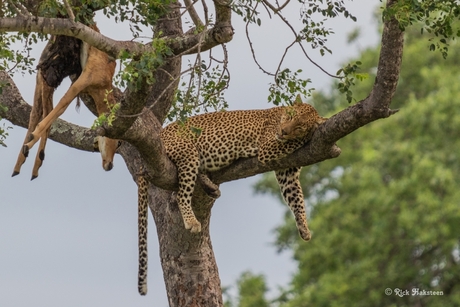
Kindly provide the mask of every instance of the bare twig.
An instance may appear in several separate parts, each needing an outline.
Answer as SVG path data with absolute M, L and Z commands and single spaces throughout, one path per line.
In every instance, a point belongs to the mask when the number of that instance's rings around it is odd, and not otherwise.
M 155 104 L 167 91 L 174 83 L 184 75 L 191 72 L 191 76 L 188 82 L 188 89 L 186 93 L 186 97 L 191 96 L 192 84 L 194 82 L 195 74 L 195 70 L 197 67 L 201 69 L 202 62 L 201 59 L 201 53 L 198 53 L 195 59 L 195 63 L 187 69 L 183 71 L 175 78 L 162 68 L 158 68 L 165 73 L 170 77 L 171 81 L 162 91 L 158 97 L 151 104 L 148 108 L 144 108 L 140 113 L 128 115 L 118 115 L 121 117 L 135 117 L 140 116 L 150 109 L 152 109 Z M 228 78 L 227 86 L 209 97 L 213 97 L 223 90 L 228 89 L 228 84 L 230 80 L 230 73 L 228 69 L 228 52 L 224 43 L 222 46 L 224 55 L 224 59 L 222 60 L 215 59 L 212 55 L 210 51 L 210 57 L 209 55 L 210 63 L 204 70 L 208 70 L 211 66 L 213 61 L 223 64 L 223 72 L 220 76 L 216 84 L 220 84 L 226 74 Z M 202 78 L 200 73 L 198 80 L 197 92 L 196 96 L 199 96 L 201 89 Z M 195 108 L 200 107 L 205 103 L 201 103 L 195 102 Z
M 208 14 L 208 7 L 205 1 L 206 0 L 202 0 L 203 12 L 204 12 L 206 25 L 209 25 L 210 20 Z
M 326 74 L 331 77 L 339 79 L 342 77 L 335 75 L 331 74 L 324 69 L 318 64 L 309 57 L 303 45 L 299 42 L 298 43 L 304 54 L 307 59 L 313 64 Z
M 144 108 L 142 112 L 136 114 L 126 115 L 128 114 L 123 115 L 119 115 L 117 116 L 126 118 L 133 117 L 137 117 L 143 115 L 146 111 L 151 109 L 155 104 L 167 91 L 181 76 L 191 71 L 196 67 L 194 66 L 192 67 L 187 69 L 183 71 L 176 77 L 175 78 L 171 75 L 165 70 L 161 68 L 158 69 L 161 70 L 169 75 L 172 79 L 170 83 L 165 87 L 156 100 L 152 102 L 150 107 L 146 108 Z
M 275 14 L 281 11 L 282 10 L 289 4 L 290 0 L 285 0 L 287 1 L 280 6 L 278 0 L 274 1 L 276 2 L 277 8 L 276 8 L 272 5 L 270 5 L 270 9 L 272 9 Z M 267 1 L 268 3 L 268 0 Z
M 75 21 L 75 16 L 71 7 L 67 0 L 63 0 L 67 13 L 68 14 L 71 21 Z
M 249 25 L 250 21 L 254 14 L 259 2 L 258 1 L 253 11 L 251 16 L 248 19 L 246 23 L 245 29 L 246 35 L 251 51 L 254 61 L 259 68 L 261 70 L 266 74 L 270 76 L 275 76 L 275 74 L 271 73 L 263 68 L 258 61 L 256 56 L 252 41 L 250 38 L 249 31 Z
M 283 9 L 289 4 L 290 0 L 287 0 L 284 4 L 278 7 L 278 11 L 281 11 Z
M 188 12 L 193 22 L 198 29 L 202 29 L 204 25 L 197 13 L 194 7 L 194 5 L 198 0 L 189 0 L 184 0 L 185 6 L 186 4 L 186 9 Z
M 275 75 L 279 75 L 278 74 L 281 68 L 282 63 L 283 63 L 288 51 L 296 42 L 295 40 L 294 42 L 293 42 L 287 47 L 286 48 L 283 54 L 276 71 L 275 74 Z
M 230 81 L 230 72 L 228 68 L 228 51 L 225 44 L 222 44 L 222 47 L 224 55 L 224 59 L 221 61 L 213 57 L 209 57 L 213 60 L 219 63 L 222 63 L 223 65 L 223 72 L 220 76 L 217 84 L 221 84 L 220 83 L 225 75 L 229 76 L 228 77 L 227 87 L 226 85 L 226 87 L 221 90 L 223 90 L 228 88 Z
M 336 78 L 340 78 L 340 77 L 329 73 L 324 69 L 317 63 L 310 58 L 304 48 L 300 41 L 298 39 L 297 33 L 295 30 L 286 18 L 280 13 L 280 9 L 275 7 L 270 3 L 266 0 L 262 0 L 263 4 L 271 9 L 275 14 L 279 16 L 282 21 L 290 28 L 296 38 L 296 42 L 298 42 L 304 54 L 311 63 L 317 67 L 326 74 L 331 77 Z M 283 6 L 287 5 L 288 0 Z

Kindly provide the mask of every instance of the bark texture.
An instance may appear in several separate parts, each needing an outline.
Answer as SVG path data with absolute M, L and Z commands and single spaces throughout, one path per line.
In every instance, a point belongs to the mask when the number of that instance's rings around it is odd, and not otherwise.
M 121 106 L 113 128 L 104 127 L 99 133 L 125 141 L 119 151 L 135 180 L 141 167 L 146 171 L 146 177 L 150 183 L 149 192 L 150 207 L 157 227 L 161 259 L 170 307 L 222 306 L 221 286 L 209 232 L 210 215 L 214 201 L 197 185 L 193 201 L 194 212 L 202 225 L 202 233 L 192 234 L 184 228 L 176 200 L 178 185 L 176 168 L 167 157 L 158 135 L 171 104 L 178 81 L 170 82 L 180 74 L 181 55 L 196 52 L 198 47 L 203 51 L 231 40 L 233 33 L 229 3 L 221 0 L 214 0 L 216 21 L 213 27 L 195 34 L 183 34 L 178 4 L 172 4 L 166 18 L 159 20 L 155 30 L 162 30 L 174 54 L 155 74 L 156 83 L 152 86 L 145 84 L 142 90 L 119 92 L 117 96 Z M 305 166 L 339 156 L 340 150 L 334 143 L 355 130 L 375 120 L 387 117 L 394 113 L 389 107 L 397 84 L 401 63 L 404 36 L 395 19 L 384 21 L 381 53 L 374 87 L 367 98 L 333 116 L 316 131 L 311 141 L 302 148 L 284 159 L 262 165 L 256 158 L 241 159 L 224 169 L 210 174 L 211 179 L 217 184 L 273 170 L 297 166 Z M 123 48 L 129 50 L 135 55 L 150 49 L 151 45 L 140 45 L 136 43 L 115 41 L 67 19 L 32 18 L 18 15 L 18 18 L 0 18 L 0 31 L 37 31 L 59 35 L 68 35 L 85 41 L 116 57 Z M 22 98 L 7 72 L 0 72 L 0 83 L 5 81 L 10 83 L 0 96 L 0 103 L 8 107 L 8 111 L 0 115 L 18 126 L 26 127 L 31 107 Z M 58 119 L 53 126 L 50 136 L 53 140 L 75 148 L 91 151 L 95 132 Z M 91 108 L 91 102 L 84 98 Z M 395 1 L 388 1 L 389 6 Z M 29 1 L 33 7 L 35 2 Z

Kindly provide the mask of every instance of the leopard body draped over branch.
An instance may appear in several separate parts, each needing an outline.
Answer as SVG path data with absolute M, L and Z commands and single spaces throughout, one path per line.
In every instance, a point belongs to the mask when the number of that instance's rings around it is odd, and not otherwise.
M 310 140 L 315 129 L 327 119 L 321 117 L 311 105 L 300 102 L 299 97 L 292 106 L 275 107 L 270 109 L 256 110 L 229 111 L 209 113 L 188 118 L 185 123 L 174 122 L 163 129 L 161 135 L 168 156 L 175 164 L 178 170 L 179 190 L 177 194 L 177 201 L 186 228 L 195 233 L 201 231 L 201 224 L 196 218 L 192 208 L 192 196 L 197 178 L 203 181 L 203 177 L 208 180 L 206 172 L 219 170 L 240 158 L 257 157 L 260 162 L 264 163 L 284 157 L 298 149 Z M 299 180 L 300 168 L 294 167 L 275 172 L 283 197 L 293 212 L 300 235 L 306 241 L 310 240 L 311 236 L 307 223 L 304 199 Z

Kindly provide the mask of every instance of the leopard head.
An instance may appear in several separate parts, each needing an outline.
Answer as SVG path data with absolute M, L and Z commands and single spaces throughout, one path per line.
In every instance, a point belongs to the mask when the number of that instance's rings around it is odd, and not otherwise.
M 318 126 L 327 120 L 327 118 L 321 117 L 311 105 L 304 103 L 298 97 L 293 105 L 284 108 L 280 120 L 279 128 L 276 137 L 279 141 L 284 142 L 291 140 L 309 140 Z

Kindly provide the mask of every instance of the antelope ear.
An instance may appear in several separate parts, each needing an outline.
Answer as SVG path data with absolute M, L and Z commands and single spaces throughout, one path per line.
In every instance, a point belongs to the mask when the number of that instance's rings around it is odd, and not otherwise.
M 299 93 L 296 97 L 295 102 L 294 100 L 294 105 L 298 104 L 302 104 L 303 102 L 300 94 Z

